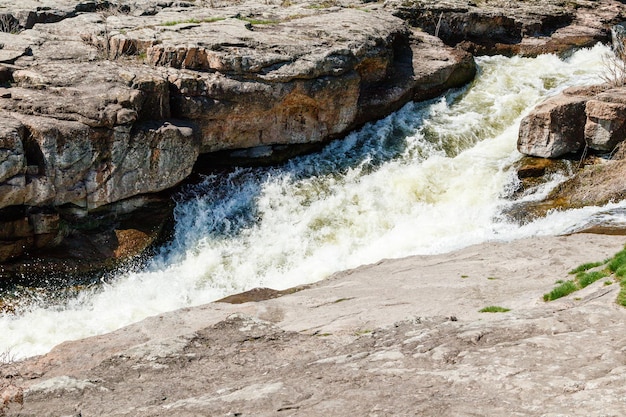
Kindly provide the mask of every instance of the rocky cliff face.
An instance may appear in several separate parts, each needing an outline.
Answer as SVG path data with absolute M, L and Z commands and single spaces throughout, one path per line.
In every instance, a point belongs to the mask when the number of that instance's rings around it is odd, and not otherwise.
M 547 209 L 579 207 L 590 205 L 602 205 L 612 201 L 621 201 L 626 195 L 626 187 L 623 181 L 626 164 L 624 149 L 624 143 L 626 128 L 626 88 L 607 85 L 571 88 L 539 105 L 521 121 L 518 143 L 518 148 L 522 154 L 544 158 L 576 158 L 579 166 L 573 177 L 561 184 L 541 203 L 537 214 L 543 214 Z
M 456 0 L 443 2 L 428 0 L 393 0 L 386 3 L 395 10 L 394 14 L 432 34 L 436 34 L 448 44 L 458 46 L 475 54 L 494 54 L 534 56 L 543 53 L 566 53 L 575 48 L 590 46 L 600 41 L 608 41 L 610 37 L 610 26 L 622 20 L 623 6 L 619 1 L 609 1 L 597 2 L 591 1 L 525 0 L 521 1 L 495 0 L 478 1 Z
M 1 229 L 0 261 L 10 259 L 34 247 L 60 243 L 73 228 L 77 218 L 106 210 L 117 216 L 120 210 L 114 203 L 134 199 L 127 207 L 140 204 L 142 195 L 169 189 L 188 177 L 200 153 L 291 144 L 320 143 L 340 137 L 365 122 L 385 116 L 410 100 L 429 98 L 469 81 L 476 71 L 470 54 L 446 47 L 437 39 L 411 29 L 401 20 L 373 7 L 369 9 L 312 7 L 309 3 L 279 6 L 254 3 L 194 4 L 181 2 L 66 2 L 43 6 L 20 3 L 7 5 L 1 16 L 5 32 L 0 33 L 0 64 L 3 86 L 0 92 L 0 191 Z M 42 212 L 51 220 L 41 224 Z

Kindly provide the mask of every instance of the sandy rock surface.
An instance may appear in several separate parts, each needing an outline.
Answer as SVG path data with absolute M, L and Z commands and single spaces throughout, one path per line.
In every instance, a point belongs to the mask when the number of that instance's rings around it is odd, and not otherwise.
M 604 279 L 566 298 L 544 304 L 541 295 L 551 290 L 558 279 L 567 279 L 569 270 L 581 263 L 605 259 L 624 247 L 624 237 L 586 234 L 536 238 L 507 243 L 488 243 L 443 255 L 389 260 L 341 273 L 301 291 L 270 300 L 240 304 L 214 303 L 157 316 L 107 335 L 62 344 L 47 355 L 0 367 L 6 416 L 106 415 L 111 416 L 269 416 L 284 415 L 303 416 L 350 415 L 494 416 L 623 415 L 626 411 L 625 365 L 626 310 L 614 303 L 619 284 L 606 285 Z M 488 304 L 511 308 L 508 313 L 479 313 Z

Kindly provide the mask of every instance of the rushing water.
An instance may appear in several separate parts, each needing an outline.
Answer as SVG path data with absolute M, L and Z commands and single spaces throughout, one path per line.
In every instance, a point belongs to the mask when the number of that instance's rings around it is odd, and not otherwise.
M 602 57 L 609 49 L 598 46 L 578 52 L 565 61 L 549 54 L 534 59 L 491 57 L 477 59 L 481 70 L 473 85 L 426 103 L 412 103 L 385 119 L 371 124 L 315 154 L 297 158 L 278 168 L 238 169 L 224 175 L 206 177 L 202 184 L 190 187 L 177 203 L 175 237 L 144 271 L 122 273 L 115 279 L 66 299 L 63 303 L 35 303 L 17 315 L 0 315 L 0 352 L 9 349 L 19 357 L 43 353 L 61 341 L 103 333 L 157 313 L 206 302 L 260 285 L 280 289 L 319 280 L 334 272 L 390 257 L 440 253 L 489 240 L 508 240 L 529 236 L 563 233 L 606 209 L 593 207 L 557 213 L 523 226 L 508 222 L 500 213 L 513 202 L 508 198 L 517 181 L 512 165 L 520 156 L 515 148 L 520 118 L 538 102 L 570 85 L 601 83 Z M 540 198 L 545 188 L 523 198 Z

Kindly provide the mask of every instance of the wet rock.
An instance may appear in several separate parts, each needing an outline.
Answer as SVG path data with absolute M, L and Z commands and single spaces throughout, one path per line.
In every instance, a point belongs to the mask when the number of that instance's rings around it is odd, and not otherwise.
M 280 297 L 284 295 L 291 294 L 305 289 L 309 286 L 299 286 L 284 290 L 276 290 L 269 288 L 256 288 L 240 293 L 229 296 L 216 301 L 217 302 L 235 304 L 241 304 L 249 302 L 256 302 Z
M 122 267 L 131 268 L 141 266 L 157 246 L 167 239 L 171 230 L 173 204 L 167 195 L 152 195 L 131 198 L 90 212 L 84 209 L 75 207 L 59 207 L 55 213 L 35 213 L 21 217 L 15 213 L 13 222 L 0 222 L 0 256 L 5 256 L 0 265 L 0 282 L 3 286 L 17 284 L 55 288 L 81 284 L 90 284 L 92 280 L 100 281 L 109 271 Z M 4 240 L 3 229 L 9 240 Z M 0 211 L 0 215 L 9 215 Z

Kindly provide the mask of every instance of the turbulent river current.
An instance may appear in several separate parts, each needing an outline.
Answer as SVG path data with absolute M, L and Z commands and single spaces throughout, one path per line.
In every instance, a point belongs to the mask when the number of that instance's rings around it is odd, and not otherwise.
M 228 173 L 205 177 L 202 183 L 187 188 L 177 199 L 175 237 L 140 271 L 120 272 L 117 277 L 60 301 L 35 300 L 17 313 L 0 315 L 0 351 L 21 357 L 44 353 L 60 342 L 108 332 L 151 315 L 183 307 L 209 302 L 233 293 L 260 286 L 282 289 L 323 279 L 334 272 L 386 258 L 440 253 L 491 240 L 505 240 L 566 232 L 620 204 L 551 213 L 546 217 L 520 226 L 501 214 L 516 201 L 510 197 L 518 182 L 513 165 L 521 156 L 515 149 L 520 119 L 537 103 L 569 86 L 602 83 L 603 56 L 611 52 L 601 45 L 577 52 L 564 61 L 552 54 L 531 58 L 478 57 L 479 73 L 473 84 L 428 102 L 411 103 L 385 119 L 366 126 L 314 154 L 293 159 L 280 167 L 235 169 Z M 557 176 L 550 183 L 516 199 L 538 199 L 563 178 Z

